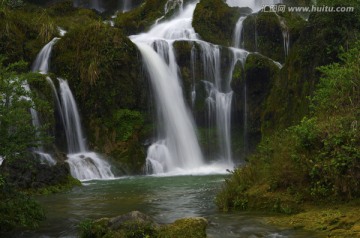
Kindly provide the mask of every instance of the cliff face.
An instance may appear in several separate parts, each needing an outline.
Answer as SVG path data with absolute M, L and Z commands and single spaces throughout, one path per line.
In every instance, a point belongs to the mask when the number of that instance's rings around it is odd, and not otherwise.
M 148 80 L 143 72 L 141 58 L 137 49 L 127 36 L 146 30 L 157 20 L 171 19 L 181 5 L 175 5 L 171 8 L 165 8 L 166 0 L 148 0 L 127 13 L 118 13 L 114 21 L 115 27 L 103 22 L 107 14 L 100 14 L 93 10 L 74 8 L 72 2 L 47 3 L 46 8 L 39 7 L 28 4 L 18 8 L 5 7 L 0 10 L 1 30 L 0 53 L 6 55 L 9 62 L 14 62 L 21 59 L 31 62 L 44 44 L 58 35 L 57 26 L 62 27 L 69 32 L 54 46 L 51 62 L 51 71 L 58 77 L 66 78 L 76 98 L 90 147 L 109 156 L 127 172 L 136 173 L 141 171 L 144 165 L 147 143 L 151 138 L 155 126 L 153 114 L 154 110 Z M 308 21 L 293 13 L 252 13 L 250 8 L 230 7 L 221 0 L 202 0 L 197 4 L 194 14 L 192 24 L 200 39 L 219 45 L 221 69 L 229 68 L 233 52 L 231 46 L 236 23 L 241 16 L 247 16 L 243 23 L 241 46 L 251 52 L 243 65 L 238 61 L 233 72 L 231 86 L 234 93 L 232 107 L 232 142 L 234 157 L 241 158 L 249 151 L 254 149 L 262 137 L 295 124 L 309 111 L 309 100 L 319 80 L 318 66 L 338 61 L 339 52 L 353 42 L 359 28 L 357 14 L 338 13 L 334 15 L 323 13 L 311 14 Z M 211 155 L 218 141 L 215 127 L 208 124 L 206 99 L 208 94 L 204 79 L 204 68 L 200 45 L 196 42 L 178 41 L 173 44 L 182 81 L 183 92 L 197 124 L 199 140 L 205 153 Z M 52 122 L 57 146 L 64 150 L 61 128 Z M 33 85 L 40 91 L 45 91 L 45 85 Z M 54 115 L 49 115 L 47 120 L 54 121 Z M 285 42 L 284 38 L 286 34 L 290 38 Z M 284 47 L 285 43 L 289 45 L 289 51 Z M 195 89 L 196 97 L 191 98 Z M 223 73 L 222 78 L 230 77 Z M 197 63 L 194 67 L 192 59 Z

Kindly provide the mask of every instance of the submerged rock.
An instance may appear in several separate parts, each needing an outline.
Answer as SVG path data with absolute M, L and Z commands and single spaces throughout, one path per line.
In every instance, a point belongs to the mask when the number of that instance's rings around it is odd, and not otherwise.
M 80 232 L 80 237 L 109 237 L 107 238 L 116 237 L 156 237 L 199 238 L 206 237 L 206 228 L 208 223 L 206 219 L 202 217 L 184 218 L 176 220 L 174 223 L 168 224 L 158 224 L 149 216 L 138 211 L 134 211 L 112 218 L 103 218 L 93 221 L 85 221 L 80 224 L 81 229 Z

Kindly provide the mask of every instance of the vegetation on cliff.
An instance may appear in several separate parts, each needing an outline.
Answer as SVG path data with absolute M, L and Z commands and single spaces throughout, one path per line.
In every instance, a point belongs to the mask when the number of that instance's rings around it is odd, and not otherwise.
M 49 16 L 47 12 L 38 7 L 34 7 L 30 4 L 26 4 L 21 1 L 21 5 L 13 6 L 5 3 L 14 1 L 2 1 L 0 4 L 0 54 L 6 55 L 7 57 L 6 63 L 13 63 L 23 59 L 27 62 L 32 62 L 39 51 L 43 46 L 55 36 L 57 35 L 57 31 L 55 23 Z
M 127 172 L 139 172 L 144 163 L 145 153 L 142 143 L 143 137 L 152 128 L 147 126 L 149 116 L 147 114 L 148 107 L 146 103 L 148 94 L 148 85 L 142 74 L 137 50 L 134 44 L 118 29 L 105 24 L 101 21 L 90 20 L 70 31 L 54 46 L 53 58 L 54 72 L 68 80 L 78 103 L 91 147 L 98 151 L 110 156 L 116 163 L 120 163 L 122 168 Z
M 360 112 L 359 102 L 360 98 L 359 89 L 360 75 L 358 70 L 360 49 L 359 41 L 352 49 L 341 54 L 341 62 L 318 68 L 322 76 L 311 100 L 311 112 L 308 116 L 303 118 L 299 124 L 264 138 L 260 144 L 256 153 L 250 157 L 247 165 L 234 171 L 232 177 L 227 180 L 222 192 L 217 196 L 217 205 L 224 210 L 233 209 L 267 209 L 290 213 L 301 209 L 301 204 L 308 201 L 345 201 L 360 197 L 359 175 L 360 141 L 358 130 L 358 123 Z

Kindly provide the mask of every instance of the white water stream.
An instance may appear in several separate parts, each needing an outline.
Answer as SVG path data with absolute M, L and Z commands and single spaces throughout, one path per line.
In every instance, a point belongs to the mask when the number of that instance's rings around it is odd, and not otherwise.
M 238 60 L 244 61 L 248 53 L 240 50 L 230 49 L 234 52 L 232 62 L 229 69 L 221 69 L 221 52 L 220 47 L 200 40 L 192 25 L 192 18 L 197 2 L 188 5 L 181 9 L 176 17 L 171 20 L 155 24 L 148 32 L 130 37 L 139 49 L 151 80 L 156 97 L 159 119 L 158 140 L 149 147 L 147 158 L 147 169 L 149 173 L 168 173 L 178 169 L 183 170 L 190 170 L 205 166 L 195 132 L 196 128 L 185 102 L 180 84 L 181 78 L 175 56 L 173 45 L 174 41 L 188 41 L 200 45 L 199 53 L 194 47 L 191 53 L 193 80 L 196 64 L 196 54 L 200 55 L 201 62 L 198 63 L 203 65 L 203 75 L 208 91 L 209 112 L 209 118 L 214 115 L 219 141 L 219 154 L 217 158 L 222 161 L 231 169 L 233 165 L 233 160 L 231 150 L 231 108 L 233 92 L 230 87 L 231 75 L 235 65 Z M 196 95 L 195 86 L 193 81 L 191 99 L 193 105 Z
M 52 89 L 55 101 L 59 111 L 62 123 L 64 127 L 67 140 L 68 152 L 69 152 L 67 162 L 69 163 L 72 176 L 80 180 L 97 179 L 104 179 L 115 178 L 111 170 L 111 166 L 96 153 L 88 151 L 82 130 L 80 117 L 76 103 L 67 81 L 59 78 L 59 95 L 53 82 L 50 77 L 46 77 L 46 79 Z M 49 70 L 50 58 L 53 45 L 60 39 L 56 37 L 45 46 L 44 46 L 37 56 L 32 68 L 32 72 L 39 72 L 42 74 L 47 74 Z M 44 147 L 39 147 L 35 152 L 40 158 L 41 162 L 46 162 L 52 165 L 56 163 L 50 154 L 44 152 Z M 33 120 L 33 125 L 40 128 L 40 122 L 36 110 L 31 108 L 30 110 Z M 60 33 L 62 36 L 67 32 L 59 28 Z M 30 90 L 29 85 L 24 85 L 25 89 Z

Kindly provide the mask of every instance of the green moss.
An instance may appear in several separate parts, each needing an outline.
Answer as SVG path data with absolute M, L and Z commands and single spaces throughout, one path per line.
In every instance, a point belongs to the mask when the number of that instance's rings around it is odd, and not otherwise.
M 254 52 L 259 52 L 264 55 L 276 61 L 281 62 L 285 62 L 285 54 L 283 46 L 283 40 L 282 29 L 278 18 L 275 13 L 261 12 L 255 15 L 252 15 L 246 18 L 243 23 L 244 34 L 244 49 Z
M 151 124 L 151 117 L 148 113 L 149 86 L 142 73 L 137 48 L 119 29 L 108 26 L 99 21 L 92 20 L 70 31 L 54 46 L 53 57 L 54 71 L 59 75 L 67 79 L 79 106 L 90 147 L 111 157 L 115 160 L 115 164 L 126 168 L 130 172 L 140 172 L 145 160 L 145 150 L 143 142 L 149 134 L 148 129 Z
M 358 206 L 360 202 L 356 201 L 351 203 L 334 203 L 329 205 L 321 204 L 321 207 L 312 205 L 305 206 L 305 211 L 300 213 L 288 216 L 270 216 L 266 218 L 267 222 L 273 225 L 295 229 L 299 229 L 314 231 L 321 237 L 358 237 L 360 234 L 360 222 L 358 216 L 359 210 Z
M 115 20 L 115 26 L 121 29 L 128 35 L 139 33 L 144 31 L 150 27 L 155 21 L 157 19 L 164 15 L 164 7 L 167 0 L 147 0 L 138 7 L 128 12 L 120 13 Z
M 50 39 L 57 35 L 56 25 L 52 18 L 47 13 L 47 11 L 39 8 L 26 5 L 26 7 L 14 9 L 7 9 L 9 8 L 0 9 L 0 30 L 2 33 L 0 36 L 0 54 L 6 55 L 8 62 L 15 62 L 22 59 L 28 62 L 32 62 L 39 51 Z
M 174 237 L 181 238 L 199 238 L 206 237 L 206 231 L 207 223 L 206 219 L 200 217 L 198 218 L 185 218 L 177 220 L 174 223 L 161 226 L 150 220 L 143 220 L 140 218 L 134 218 L 128 217 L 119 219 L 124 219 L 117 225 L 113 224 L 113 219 L 105 218 L 94 221 L 88 220 L 81 222 L 79 226 L 80 230 L 80 237 L 85 238 L 96 237 L 113 238 L 117 237 L 122 238 L 138 238 L 143 237 L 166 238 L 170 238 Z M 120 217 L 128 216 L 126 214 Z
M 192 24 L 196 32 L 206 41 L 221 45 L 230 46 L 235 25 L 241 14 L 240 8 L 232 8 L 227 5 L 224 1 L 220 0 L 202 0 L 197 5 L 195 10 Z
M 185 218 L 177 220 L 174 223 L 167 225 L 163 228 L 160 231 L 158 237 L 165 238 L 177 237 L 178 238 L 201 238 L 206 237 L 206 231 L 207 223 L 206 219 L 202 218 Z
M 90 23 L 91 22 L 101 21 L 100 16 L 93 10 L 89 9 L 75 8 L 72 1 L 63 1 L 50 5 L 47 10 L 49 15 L 53 18 L 57 25 L 67 31 L 77 30 L 77 28 L 81 27 Z
M 279 76 L 279 67 L 270 59 L 259 54 L 250 54 L 247 58 L 244 68 L 240 62 L 237 64 L 233 73 L 233 79 L 231 83 L 231 86 L 234 92 L 235 109 L 234 113 L 237 119 L 233 124 L 242 131 L 237 135 L 238 141 L 243 140 L 243 136 L 240 135 L 244 132 L 244 121 L 245 105 L 247 108 L 247 122 L 246 135 L 248 143 L 245 147 L 251 146 L 245 149 L 253 150 L 253 147 L 259 143 L 262 134 L 261 129 L 264 123 L 263 112 L 271 89 Z M 245 91 L 246 93 L 246 106 L 245 103 Z M 241 146 L 242 150 L 245 146 Z

